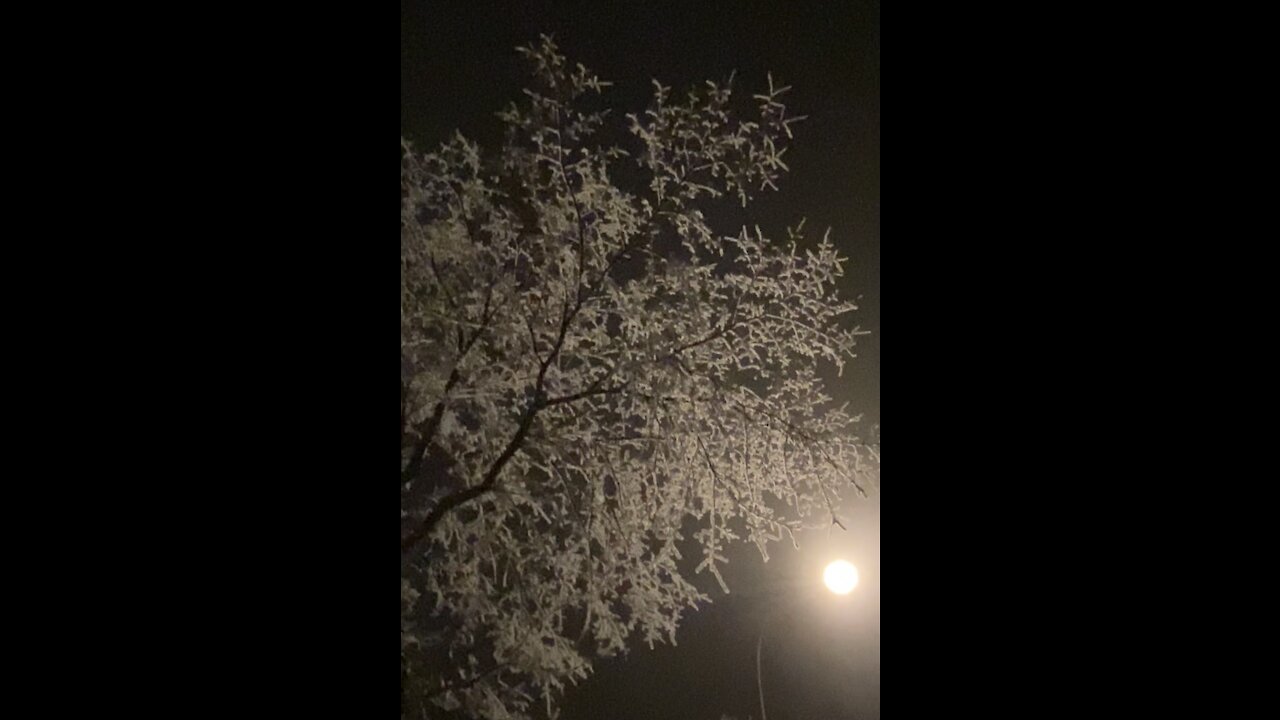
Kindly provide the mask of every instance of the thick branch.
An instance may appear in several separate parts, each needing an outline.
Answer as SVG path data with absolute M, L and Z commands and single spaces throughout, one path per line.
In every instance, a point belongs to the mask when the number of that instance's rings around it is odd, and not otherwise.
M 576 393 L 547 400 L 543 405 L 550 406 L 572 402 L 586 397 L 596 395 L 607 395 L 619 393 L 626 389 L 627 383 L 621 385 L 608 387 L 609 388 L 593 387 Z
M 536 415 L 541 406 L 541 402 L 535 398 L 523 415 L 518 429 L 491 467 L 480 484 L 462 489 L 446 496 L 434 506 L 420 525 L 402 540 L 402 554 L 410 551 L 419 542 L 433 531 L 445 514 L 453 509 L 487 493 L 492 490 L 502 470 L 520 447 L 531 426 Z
M 472 336 L 464 341 L 463 331 L 459 325 L 459 356 L 446 382 L 443 394 L 433 409 L 432 414 L 423 426 L 419 428 L 420 437 L 414 445 L 410 460 L 402 473 L 401 483 L 405 483 L 417 477 L 425 460 L 426 454 L 440 426 L 449 393 L 453 389 L 460 379 L 458 368 L 484 332 L 497 310 L 491 308 L 492 291 L 496 282 L 496 278 L 488 287 L 481 323 Z M 402 405 L 402 438 L 404 433 L 405 410 Z
M 410 551 L 419 542 L 430 534 L 447 512 L 491 491 L 504 467 L 521 447 L 539 411 L 548 405 L 548 401 L 544 395 L 545 377 L 550 366 L 558 356 L 564 344 L 569 327 L 582 305 L 583 298 L 580 294 L 571 311 L 563 317 L 555 344 L 541 364 L 534 386 L 532 399 L 522 416 L 517 430 L 502 452 L 490 467 L 483 480 L 477 485 L 460 490 L 447 496 L 440 501 L 417 528 L 402 540 L 402 554 Z M 568 402 L 562 397 L 558 402 Z
M 448 395 L 460 378 L 456 364 L 446 383 L 442 397 L 436 404 L 431 415 L 423 426 L 419 428 L 420 434 L 413 447 L 409 462 L 402 472 L 401 482 L 405 483 L 417 477 L 425 460 L 426 454 L 440 426 Z

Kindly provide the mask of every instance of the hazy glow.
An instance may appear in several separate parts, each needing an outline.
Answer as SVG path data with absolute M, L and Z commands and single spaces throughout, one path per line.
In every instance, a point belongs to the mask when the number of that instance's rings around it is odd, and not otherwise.
M 843 560 L 838 560 L 829 564 L 824 571 L 823 579 L 828 588 L 834 593 L 843 595 L 849 593 L 858 583 L 858 571 L 853 565 Z

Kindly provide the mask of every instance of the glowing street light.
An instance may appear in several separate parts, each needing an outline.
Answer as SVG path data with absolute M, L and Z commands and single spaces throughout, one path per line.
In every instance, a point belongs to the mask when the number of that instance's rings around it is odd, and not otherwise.
M 851 564 L 843 560 L 836 560 L 828 565 L 824 571 L 823 578 L 826 585 L 833 593 L 842 595 L 847 594 L 858 584 L 859 577 L 857 569 Z

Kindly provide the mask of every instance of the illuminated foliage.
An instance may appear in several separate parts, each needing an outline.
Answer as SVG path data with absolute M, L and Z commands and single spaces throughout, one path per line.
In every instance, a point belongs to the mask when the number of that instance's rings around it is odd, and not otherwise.
M 681 551 L 697 552 L 695 572 L 709 572 L 727 593 L 720 569 L 728 542 L 752 541 L 767 561 L 767 543 L 792 534 L 809 515 L 831 521 L 841 492 L 861 489 L 878 471 L 878 449 L 854 435 L 856 418 L 829 403 L 818 374 L 822 363 L 843 369 L 858 335 L 844 317 L 856 308 L 834 294 L 842 260 L 826 237 L 811 243 L 796 229 L 781 243 L 746 227 L 727 236 L 712 229 L 702 208 L 722 200 L 747 209 L 754 195 L 776 188 L 792 123 L 773 80 L 738 113 L 730 86 L 708 82 L 679 99 L 658 83 L 648 110 L 618 119 L 596 110 L 609 86 L 584 68 L 570 66 L 548 38 L 520 52 L 533 64 L 534 87 L 499 115 L 508 129 L 502 150 L 491 156 L 459 134 L 434 153 L 421 155 L 402 141 L 401 211 L 402 483 L 402 659 L 405 716 L 449 712 L 494 719 L 551 713 L 564 684 L 587 676 L 592 657 L 626 651 L 629 642 L 673 642 L 681 614 L 707 599 L 689 580 Z M 610 128 L 623 130 L 616 144 L 603 142 Z

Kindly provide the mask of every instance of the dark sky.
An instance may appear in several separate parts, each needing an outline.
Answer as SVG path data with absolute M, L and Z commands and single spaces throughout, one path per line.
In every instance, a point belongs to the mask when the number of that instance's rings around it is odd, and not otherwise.
M 401 0 L 401 133 L 421 147 L 432 148 L 456 128 L 478 141 L 493 143 L 501 126 L 493 113 L 519 94 L 525 71 L 513 47 L 550 33 L 571 61 L 581 62 L 615 85 L 606 96 L 618 109 L 636 113 L 645 107 L 654 77 L 677 89 L 737 71 L 736 90 L 753 92 L 764 85 L 767 70 L 781 84 L 791 85 L 788 114 L 807 115 L 787 156 L 792 172 L 780 183 L 781 191 L 754 206 L 751 217 L 771 236 L 785 236 L 784 227 L 807 216 L 806 229 L 819 235 L 829 225 L 832 239 L 849 258 L 842 293 L 860 302 L 856 322 L 873 334 L 860 340 L 858 360 L 831 386 L 832 394 L 872 422 L 879 422 L 879 245 L 879 2 L 793 0 L 770 3 L 667 2 L 522 2 Z M 802 538 L 801 551 L 778 545 L 765 565 L 753 547 L 733 555 L 728 580 L 734 591 L 686 620 L 677 647 L 635 650 L 626 660 L 597 663 L 597 674 L 566 697 L 564 718 L 680 718 L 718 720 L 721 712 L 759 718 L 755 681 L 755 643 L 763 625 L 765 696 L 769 720 L 879 719 L 879 491 L 871 499 L 843 504 L 849 530 L 815 531 Z M 821 587 L 821 567 L 836 556 L 851 560 L 863 574 L 860 586 L 840 600 Z

